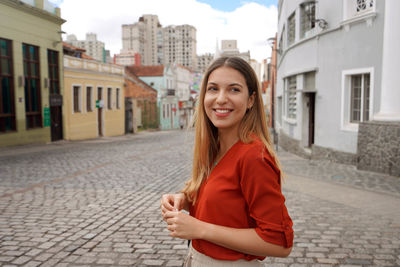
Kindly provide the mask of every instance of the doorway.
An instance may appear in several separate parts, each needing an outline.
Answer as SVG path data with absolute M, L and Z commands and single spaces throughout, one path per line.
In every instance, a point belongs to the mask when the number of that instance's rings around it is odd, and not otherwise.
M 103 106 L 104 104 L 102 99 L 103 93 L 103 89 L 102 87 L 98 87 L 97 90 L 97 95 L 98 117 L 98 136 L 103 136 Z

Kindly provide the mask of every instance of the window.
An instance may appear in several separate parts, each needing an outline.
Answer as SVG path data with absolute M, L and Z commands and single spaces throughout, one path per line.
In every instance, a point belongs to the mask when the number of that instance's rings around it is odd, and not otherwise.
M 0 39 L 0 102 L 0 132 L 15 131 L 16 129 L 15 117 L 14 96 L 13 71 L 12 56 L 12 44 L 10 40 Z
M 40 70 L 39 61 L 39 50 L 37 46 L 26 44 L 22 44 L 23 54 L 23 62 L 25 81 L 24 89 L 25 93 L 25 102 L 26 124 L 27 129 L 42 127 L 41 100 Z
M 350 111 L 350 123 L 356 123 L 369 120 L 369 116 L 370 88 L 370 74 L 360 74 L 356 75 L 351 75 L 351 88 Z
M 356 3 L 356 12 L 358 13 L 366 11 L 372 10 L 374 6 L 374 0 L 357 0 Z
M 316 8 L 315 6 L 315 2 L 306 2 L 301 5 L 301 37 L 307 37 L 307 34 L 310 30 L 315 28 L 315 12 Z
M 167 117 L 171 116 L 169 115 L 169 111 L 170 107 L 168 103 L 167 106 Z
M 81 112 L 81 87 L 79 86 L 73 86 L 73 113 L 77 113 Z
M 365 15 L 370 15 L 374 13 L 376 8 L 375 0 L 343 0 L 344 2 L 344 20 L 350 20 L 354 18 L 361 17 Z
M 58 51 L 48 50 L 48 60 L 49 80 L 49 85 L 50 83 L 49 90 L 50 94 L 60 94 L 59 77 L 59 66 L 58 61 L 59 63 L 58 56 Z
M 93 101 L 92 100 L 93 88 L 89 86 L 87 86 L 86 89 L 86 100 L 87 112 L 92 112 L 93 110 L 93 103 L 92 105 Z
M 278 47 L 278 55 L 280 55 L 285 47 L 284 42 L 285 31 L 285 27 L 283 27 L 279 42 Z
M 107 107 L 110 111 L 112 108 L 112 88 L 107 88 Z
M 364 68 L 358 69 L 346 70 L 342 72 L 342 84 L 341 129 L 347 131 L 357 131 L 359 122 L 369 121 L 373 112 L 373 100 L 374 68 Z
M 287 104 L 288 102 L 287 108 L 288 106 L 287 113 L 287 117 L 291 119 L 296 119 L 296 76 L 292 76 L 288 78 L 287 79 Z
M 165 104 L 163 104 L 163 119 L 165 119 Z
M 289 46 L 295 42 L 295 26 L 296 28 L 295 21 L 295 11 L 288 19 L 288 46 Z
M 116 108 L 119 109 L 120 109 L 120 90 L 118 87 L 116 90 Z

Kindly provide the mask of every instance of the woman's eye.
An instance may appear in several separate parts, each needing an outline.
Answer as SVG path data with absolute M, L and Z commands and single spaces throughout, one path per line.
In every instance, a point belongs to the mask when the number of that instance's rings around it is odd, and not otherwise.
M 206 90 L 209 91 L 215 91 L 218 89 L 215 87 L 210 87 Z
M 232 88 L 231 90 L 234 92 L 240 92 L 240 89 L 238 88 Z

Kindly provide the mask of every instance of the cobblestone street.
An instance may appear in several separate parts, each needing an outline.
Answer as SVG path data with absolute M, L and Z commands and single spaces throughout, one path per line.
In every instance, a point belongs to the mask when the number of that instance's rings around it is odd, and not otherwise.
M 178 191 L 190 174 L 194 132 L 178 131 L 159 132 L 143 132 L 134 135 L 73 142 L 63 141 L 45 145 L 24 146 L 0 149 L 0 266 L 181 266 L 187 249 L 186 241 L 171 238 L 161 217 L 159 207 L 162 193 Z M 400 266 L 400 178 L 357 170 L 352 166 L 303 159 L 279 149 L 278 154 L 286 174 L 284 189 L 287 207 L 294 222 L 295 238 L 293 251 L 288 258 L 269 258 L 265 260 L 267 266 Z

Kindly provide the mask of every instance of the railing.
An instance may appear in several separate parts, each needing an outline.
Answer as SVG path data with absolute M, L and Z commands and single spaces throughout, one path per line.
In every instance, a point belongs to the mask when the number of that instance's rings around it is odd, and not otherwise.
M 167 96 L 175 96 L 175 89 L 167 89 Z
M 119 65 L 111 64 L 104 63 L 92 60 L 88 60 L 69 56 L 64 55 L 64 67 L 70 68 L 83 69 L 105 73 L 117 74 L 122 75 L 124 74 L 124 67 Z

